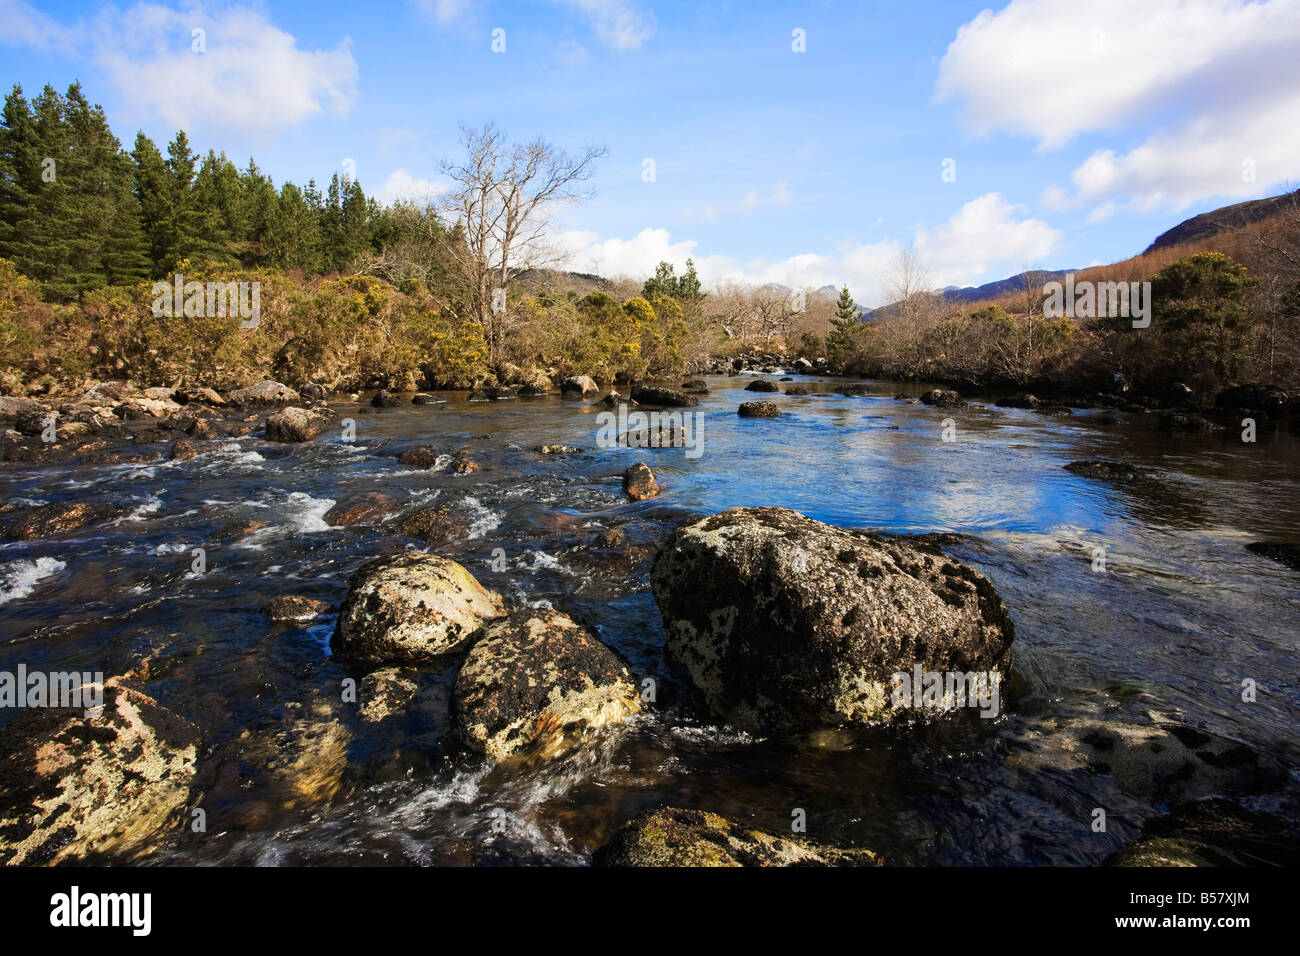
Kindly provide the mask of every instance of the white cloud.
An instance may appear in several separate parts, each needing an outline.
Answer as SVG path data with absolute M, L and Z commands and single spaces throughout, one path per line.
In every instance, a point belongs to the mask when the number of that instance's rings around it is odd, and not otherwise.
M 390 173 L 383 183 L 373 194 L 380 202 L 387 204 L 399 201 L 412 201 L 418 204 L 430 201 L 445 192 L 450 188 L 448 183 L 414 177 L 407 169 L 399 168 Z
M 414 6 L 428 17 L 441 25 L 446 25 L 459 20 L 469 12 L 472 8 L 471 0 L 414 0 Z
M 13 26 L 7 38 L 41 49 L 85 50 L 128 107 L 149 118 L 160 117 L 173 127 L 259 135 L 298 124 L 326 112 L 345 116 L 356 100 L 358 69 L 346 37 L 332 50 L 299 50 L 295 36 L 276 28 L 261 10 L 231 6 L 209 9 L 197 2 L 179 11 L 155 3 L 141 3 L 124 10 L 105 5 L 92 21 L 63 25 L 16 0 L 0 0 L 0 12 Z
M 726 281 L 818 288 L 847 283 L 860 303 L 881 303 L 883 296 L 882 285 L 902 244 L 893 240 L 844 246 L 833 252 L 800 254 L 781 260 L 754 259 L 743 262 L 724 255 L 699 255 L 695 239 L 673 242 L 667 229 L 645 229 L 631 239 L 603 238 L 592 232 L 570 231 L 559 237 L 567 268 L 609 276 L 643 277 L 651 274 L 659 261 L 669 261 L 680 268 L 691 257 L 703 282 L 710 287 Z M 935 287 L 968 284 L 995 277 L 994 270 L 1018 271 L 1025 262 L 1038 261 L 1053 252 L 1061 234 L 1040 220 L 1019 218 L 1025 210 L 993 192 L 967 203 L 946 222 L 933 230 L 917 229 L 910 240 L 927 267 Z
M 1163 207 L 1179 209 L 1211 196 L 1248 197 L 1300 173 L 1300 55 L 1300 0 L 1146 0 L 1137 8 L 1128 0 L 1078 0 L 1067 5 L 1047 0 L 1015 0 L 999 12 L 985 11 L 960 28 L 940 65 L 935 97 L 961 99 L 967 124 L 981 135 L 1002 130 L 1034 136 L 1042 149 L 1059 148 L 1083 133 L 1145 133 L 1145 139 L 1127 151 L 1098 150 L 1073 172 L 1074 195 L 1054 186 L 1043 198 L 1051 206 L 1089 205 L 1093 219 L 1113 213 L 1111 202 L 1145 210 Z M 1255 161 L 1256 177 L 1242 176 L 1245 160 Z
M 631 50 L 639 48 L 654 35 L 657 25 L 653 13 L 641 12 L 631 0 L 552 0 L 573 8 L 585 15 L 597 37 L 605 44 L 619 50 Z
M 69 30 L 46 14 L 39 11 L 21 0 L 0 0 L 0 20 L 6 25 L 0 36 L 0 43 L 17 46 L 28 46 L 45 52 L 58 51 L 68 53 L 74 50 L 73 36 Z
M 1042 220 L 1017 218 L 1027 209 L 1008 202 L 998 193 L 989 193 L 967 203 L 947 222 L 930 232 L 919 230 L 914 241 L 915 247 L 939 286 L 968 284 L 990 273 L 995 265 L 1014 266 L 1043 259 L 1053 251 L 1062 235 Z

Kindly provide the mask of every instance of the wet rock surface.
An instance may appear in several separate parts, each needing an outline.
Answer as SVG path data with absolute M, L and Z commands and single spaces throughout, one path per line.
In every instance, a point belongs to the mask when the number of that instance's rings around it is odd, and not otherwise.
M 457 677 L 452 700 L 458 729 L 467 746 L 499 759 L 523 752 L 539 756 L 554 756 L 570 746 L 584 733 L 622 722 L 641 710 L 641 703 L 626 662 L 585 628 L 561 612 L 547 609 L 522 612 L 488 625 L 476 639 Z
M 1003 602 L 986 578 L 935 549 L 831 527 L 784 508 L 736 508 L 679 528 L 657 556 L 650 581 L 668 633 L 667 654 L 686 674 L 705 706 L 715 715 L 739 727 L 767 732 L 877 720 L 898 715 L 891 703 L 892 675 L 920 666 L 923 672 L 1006 671 L 1014 632 Z
M 27 711 L 0 730 L 0 864 L 30 864 L 125 861 L 148 849 L 169 830 L 179 830 L 185 822 L 198 755 L 198 729 L 139 690 L 113 679 L 104 683 L 102 712 L 88 716 L 85 710 L 51 710 Z
M 369 561 L 352 578 L 331 645 L 335 653 L 357 662 L 376 663 L 428 660 L 458 648 L 483 624 L 506 613 L 500 596 L 480 584 L 461 564 L 433 555 L 413 552 Z
M 666 807 L 644 812 L 630 821 L 596 852 L 592 861 L 598 866 L 615 867 L 759 867 L 782 866 L 879 866 L 883 862 L 877 854 L 865 849 L 848 849 L 819 845 L 810 841 L 758 831 L 715 813 L 705 811 Z

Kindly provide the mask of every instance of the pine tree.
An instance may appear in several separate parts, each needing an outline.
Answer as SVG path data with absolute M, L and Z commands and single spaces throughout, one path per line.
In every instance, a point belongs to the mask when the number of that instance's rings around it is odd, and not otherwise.
M 838 299 L 835 316 L 832 320 L 832 328 L 826 339 L 828 356 L 833 364 L 839 364 L 850 352 L 862 328 L 856 305 L 846 284 L 842 289 Z

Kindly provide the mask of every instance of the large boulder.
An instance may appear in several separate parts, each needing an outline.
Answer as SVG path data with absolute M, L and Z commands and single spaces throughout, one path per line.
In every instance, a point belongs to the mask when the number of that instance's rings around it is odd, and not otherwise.
M 592 862 L 599 866 L 649 867 L 877 866 L 883 863 L 876 854 L 867 849 L 848 849 L 818 845 L 803 839 L 772 834 L 748 828 L 740 823 L 707 811 L 663 807 L 643 812 L 631 820 L 597 851 Z
M 332 414 L 322 408 L 308 409 L 290 406 L 268 416 L 266 423 L 266 436 L 269 441 L 291 443 L 308 441 L 319 435 L 332 421 Z
M 265 406 L 290 405 L 298 403 L 301 399 L 298 392 L 283 384 L 267 379 L 247 388 L 233 390 L 227 394 L 227 400 L 231 405 L 246 406 Z
M 700 400 L 694 395 L 689 395 L 682 391 L 669 388 L 644 385 L 635 385 L 631 391 L 631 397 L 635 403 L 652 406 L 669 407 L 689 407 L 698 406 Z
M 900 673 L 983 673 L 990 688 L 1008 669 L 1014 629 L 1001 598 L 983 575 L 944 556 L 938 548 L 829 526 L 785 508 L 735 508 L 678 529 L 656 558 L 650 581 L 668 633 L 667 654 L 684 671 L 706 706 L 719 717 L 739 727 L 765 732 L 870 722 L 896 716 L 902 708 L 893 701 L 893 675 Z
M 553 756 L 570 748 L 583 732 L 622 722 L 640 711 L 641 703 L 626 662 L 585 628 L 554 609 L 527 610 L 487 625 L 470 651 L 458 675 L 453 692 L 453 706 L 460 735 L 467 746 L 500 760 L 521 751 L 533 756 Z
M 566 377 L 561 383 L 561 395 L 565 398 L 582 398 L 599 392 L 599 387 L 591 377 L 584 375 Z
M 0 732 L 0 864 L 25 865 L 125 861 L 139 854 L 168 832 L 178 831 L 185 823 L 199 746 L 197 729 L 138 690 L 112 680 L 83 690 L 83 704 L 102 693 L 102 710 L 43 708 L 25 711 Z
M 368 663 L 384 663 L 428 660 L 458 648 L 486 621 L 502 616 L 506 611 L 499 595 L 483 587 L 461 564 L 435 555 L 412 552 L 375 559 L 362 566 L 353 577 L 330 645 L 340 657 Z
M 745 390 L 755 392 L 778 392 L 780 389 L 777 383 L 766 380 L 755 380 L 747 385 Z

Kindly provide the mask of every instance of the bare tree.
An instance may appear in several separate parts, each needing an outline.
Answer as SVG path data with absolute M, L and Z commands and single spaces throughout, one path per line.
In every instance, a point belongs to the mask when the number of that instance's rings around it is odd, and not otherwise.
M 938 320 L 942 312 L 942 304 L 930 290 L 930 277 L 919 254 L 909 245 L 900 250 L 884 283 L 885 298 L 893 303 L 888 309 L 892 315 L 895 361 L 904 375 L 913 376 L 919 375 L 925 363 L 925 344 L 928 333 Z
M 509 283 L 521 272 L 554 264 L 560 257 L 546 242 L 557 206 L 586 198 L 592 193 L 582 187 L 594 173 L 595 162 L 607 154 L 605 148 L 589 147 L 574 156 L 540 139 L 512 145 L 493 123 L 478 130 L 462 128 L 465 156 L 461 161 L 443 160 L 438 168 L 453 184 L 438 204 L 445 221 L 458 224 L 465 241 L 450 250 L 469 291 L 472 314 L 484 329 L 492 366 L 501 366 L 510 330 L 510 314 L 505 305 Z

